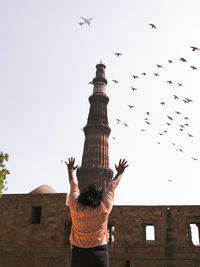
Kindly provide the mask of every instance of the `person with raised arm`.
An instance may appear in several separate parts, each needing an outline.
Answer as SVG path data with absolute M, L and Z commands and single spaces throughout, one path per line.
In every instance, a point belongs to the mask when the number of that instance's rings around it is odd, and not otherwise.
M 116 188 L 126 167 L 128 167 L 126 159 L 120 159 L 119 164 L 114 166 L 117 172 L 113 180 L 110 181 L 104 194 L 102 193 L 102 189 L 96 184 L 92 184 L 87 187 L 80 193 L 77 181 L 74 175 L 74 170 L 79 166 L 75 166 L 75 158 L 71 157 L 66 163 L 68 171 L 70 186 L 69 205 L 72 221 L 71 233 L 69 239 L 72 246 L 71 267 L 109 267 L 109 258 L 107 245 L 108 235 L 107 230 L 108 218 L 113 206 L 115 188 Z

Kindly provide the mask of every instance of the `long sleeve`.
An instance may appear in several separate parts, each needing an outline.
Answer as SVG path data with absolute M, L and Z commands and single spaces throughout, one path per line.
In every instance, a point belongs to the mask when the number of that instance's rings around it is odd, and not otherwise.
M 102 201 L 106 208 L 109 213 L 111 212 L 113 204 L 114 198 L 114 194 L 115 190 L 121 179 L 122 175 L 122 174 L 119 175 L 117 174 L 114 179 L 110 182 L 106 191 L 103 198 L 103 201 Z
M 69 202 L 70 208 L 74 209 L 76 205 L 78 196 L 80 195 L 80 193 L 77 181 L 76 180 L 73 173 L 71 171 L 69 174 L 70 189 Z

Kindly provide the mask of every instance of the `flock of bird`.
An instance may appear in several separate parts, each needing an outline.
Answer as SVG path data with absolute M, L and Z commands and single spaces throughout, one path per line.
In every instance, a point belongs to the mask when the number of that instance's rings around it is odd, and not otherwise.
M 168 129 L 173 124 L 174 120 L 174 119 L 171 114 L 170 116 L 166 114 L 166 118 L 167 120 L 165 123 L 168 128 L 162 131 L 163 132 L 157 132 L 160 137 L 168 133 Z M 178 129 L 181 133 L 185 131 L 185 129 L 189 129 L 189 125 L 187 121 L 189 120 L 189 116 L 183 116 L 183 121 L 182 123 L 178 125 Z M 174 94 L 173 96 L 174 100 L 179 101 L 181 100 L 184 104 L 192 103 L 194 101 L 186 96 L 184 99 L 180 99 L 180 97 Z M 144 123 L 149 126 L 151 125 L 150 117 L 150 113 L 148 110 L 146 113 L 147 116 L 144 119 Z M 116 118 L 117 125 L 118 124 L 122 124 L 126 127 L 130 127 L 127 123 L 123 122 L 118 118 Z M 172 146 L 176 147 L 175 150 L 182 153 L 184 152 L 182 148 L 178 147 L 177 148 L 176 145 L 173 141 Z M 191 46 L 192 51 L 200 51 L 200 49 L 199 48 L 195 46 Z M 180 62 L 185 63 L 187 63 L 187 61 L 184 57 L 180 57 L 182 58 L 179 58 Z M 132 77 L 136 80 L 140 78 L 140 76 L 133 73 Z M 163 69 L 163 65 L 159 64 L 155 64 L 159 71 L 159 69 Z M 117 51 L 114 55 L 118 57 L 118 58 L 122 56 L 122 53 L 118 52 Z M 190 68 L 193 70 L 197 71 L 199 69 L 195 66 L 191 65 Z M 183 113 L 182 112 L 175 110 L 174 113 L 179 116 Z M 187 133 L 188 138 L 194 138 L 193 134 L 189 133 Z M 165 81 L 170 85 L 172 85 L 174 81 L 170 80 Z M 133 92 L 139 89 L 135 87 L 130 86 L 132 87 L 130 87 Z M 192 156 L 191 159 L 195 161 L 199 161 L 197 157 Z M 167 104 L 163 101 L 161 101 L 159 105 L 164 106 Z M 148 24 L 150 25 L 152 29 L 156 29 L 156 26 L 153 24 Z M 112 80 L 114 84 L 119 84 L 119 81 L 112 79 L 114 80 Z M 170 58 L 168 61 L 169 65 L 174 63 Z M 158 75 L 160 74 L 156 72 L 152 74 L 155 76 L 156 77 L 160 76 Z M 177 83 L 178 88 L 183 86 L 183 84 L 181 83 Z M 132 109 L 136 106 L 128 104 L 130 105 L 127 106 L 131 109 Z M 148 73 L 145 72 L 141 73 L 141 76 L 146 76 L 147 74 Z M 144 132 L 147 130 L 143 127 L 140 131 Z M 158 141 L 157 144 L 160 144 L 160 141 Z M 115 140 L 117 139 L 113 137 L 111 137 Z
M 178 130 L 181 132 L 185 132 L 186 129 L 189 129 L 189 125 L 188 123 L 189 117 L 182 114 L 182 112 L 176 110 L 173 112 L 177 115 L 175 116 L 179 116 L 183 115 L 183 121 L 182 123 L 178 125 Z M 157 132 L 160 137 L 168 133 L 170 131 L 168 130 L 174 123 L 174 119 L 172 115 L 166 115 L 166 117 L 167 121 L 165 122 L 167 129 L 165 129 L 161 132 Z M 184 104 L 188 104 L 193 102 L 193 100 L 187 97 L 183 98 L 185 99 L 180 99 L 180 97 L 174 94 L 173 97 L 174 100 L 179 101 L 181 100 Z M 147 115 L 144 119 L 144 122 L 146 126 L 150 126 L 152 125 L 150 119 L 151 116 L 149 111 L 147 111 L 146 114 Z M 140 79 L 143 75 L 143 77 L 147 75 L 147 73 L 142 71 L 141 76 L 134 74 L 132 76 L 134 80 Z M 118 118 L 116 118 L 116 120 L 117 124 L 121 124 L 125 127 L 129 127 L 129 125 L 125 122 Z M 170 144 L 175 147 L 175 150 L 179 152 L 184 153 L 183 149 L 179 147 L 174 142 Z M 179 61 L 185 64 L 189 63 L 188 62 L 184 57 L 180 57 Z M 123 56 L 123 54 L 119 52 L 115 52 L 114 55 L 119 58 Z M 200 48 L 199 48 L 195 46 L 191 46 L 192 51 L 200 51 Z M 156 64 L 157 69 L 160 70 L 164 68 L 162 64 Z M 193 71 L 197 71 L 199 69 L 195 66 L 191 65 L 190 67 Z M 157 29 L 156 25 L 151 23 L 148 25 L 153 29 Z M 166 83 L 170 85 L 174 84 L 172 80 L 167 80 Z M 133 105 L 128 104 L 128 107 L 130 110 L 135 108 L 135 106 Z M 164 107 L 166 105 L 165 101 L 160 101 L 160 105 Z M 187 133 L 188 138 L 192 138 L 194 137 L 192 133 Z M 132 87 L 130 87 L 133 92 L 138 90 L 138 88 L 130 86 Z M 115 84 L 119 84 L 119 81 L 115 79 L 111 81 Z M 199 161 L 197 157 L 192 156 L 191 159 L 195 161 Z M 180 82 L 176 84 L 178 87 L 182 87 L 184 85 Z M 157 78 L 160 74 L 156 72 L 152 74 Z M 168 63 L 168 64 L 172 64 L 175 62 L 170 59 L 169 58 Z M 147 129 L 143 128 L 140 130 L 143 132 L 147 131 Z M 113 140 L 116 140 L 116 138 L 112 136 Z M 158 141 L 157 144 L 160 144 L 160 141 Z M 89 82 L 89 84 L 94 84 L 91 82 Z M 167 180 L 170 182 L 173 180 Z

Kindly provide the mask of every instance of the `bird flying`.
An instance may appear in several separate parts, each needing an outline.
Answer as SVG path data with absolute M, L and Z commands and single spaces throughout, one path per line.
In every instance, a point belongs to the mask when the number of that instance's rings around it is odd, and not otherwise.
M 132 75 L 134 79 L 139 78 L 137 75 Z
M 184 58 L 183 58 L 178 59 L 184 63 L 185 62 L 186 62 L 188 61 Z
M 156 29 L 156 26 L 153 24 L 151 23 L 149 24 L 153 30 L 153 28 Z
M 120 83 L 116 80 L 111 80 L 115 83 Z
M 165 82 L 169 83 L 167 84 L 173 84 L 171 80 L 169 80 Z
M 159 104 L 164 105 L 165 105 L 165 102 L 162 102 Z
M 191 102 L 193 102 L 193 100 L 188 98 L 184 98 L 186 99 L 188 103 Z
M 90 81 L 91 82 L 87 83 L 92 85 L 94 83 Z
M 199 48 L 193 46 L 189 47 L 192 48 L 192 51 L 200 50 Z
M 131 88 L 133 91 L 138 90 L 137 88 L 131 87 Z
M 159 68 L 163 68 L 163 66 L 158 64 L 156 66 Z
M 172 60 L 168 60 L 168 61 L 171 65 L 173 62 Z
M 122 54 L 118 52 L 114 54 L 119 57 L 120 56 L 122 56 Z
M 167 115 L 168 119 L 173 120 L 173 118 Z
M 193 160 L 196 161 L 199 159 L 192 157 Z
M 145 77 L 146 73 L 144 72 L 140 75 L 144 75 Z
M 131 110 L 134 106 L 132 105 L 128 105 Z
M 174 97 L 174 99 L 179 99 L 179 97 L 175 95 L 173 95 Z
M 184 86 L 180 83 L 178 83 L 178 85 L 179 87 Z
M 193 66 L 190 66 L 190 68 L 194 69 L 192 70 L 197 70 L 197 67 Z
M 84 22 L 79 22 L 79 25 L 82 26 L 84 24 L 88 24 L 89 27 L 91 22 L 91 21 L 93 18 L 88 19 L 81 17 L 80 17 L 83 21 Z
M 154 74 L 156 77 L 160 75 L 158 73 L 154 73 Z

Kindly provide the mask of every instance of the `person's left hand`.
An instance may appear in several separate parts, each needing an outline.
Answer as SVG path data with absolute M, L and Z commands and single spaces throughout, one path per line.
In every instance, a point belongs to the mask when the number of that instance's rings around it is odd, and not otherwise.
M 75 166 L 74 167 L 75 159 L 76 158 L 70 157 L 72 158 L 68 158 L 68 163 L 65 161 L 66 166 L 67 164 L 68 172 L 73 172 L 78 166 L 79 165 Z
M 126 167 L 127 169 L 128 165 L 126 165 L 127 161 L 124 159 L 122 160 L 121 158 L 118 165 L 119 166 L 115 165 L 115 168 L 118 174 L 122 174 L 124 171 Z

